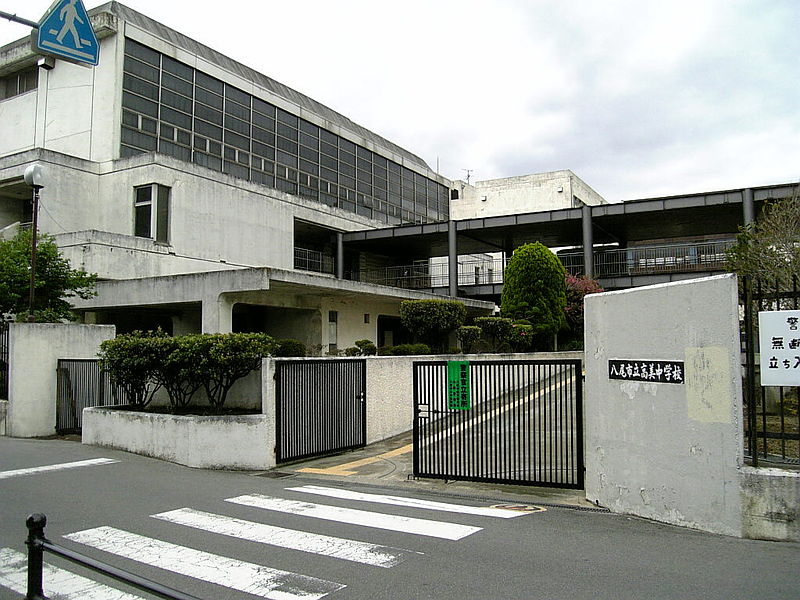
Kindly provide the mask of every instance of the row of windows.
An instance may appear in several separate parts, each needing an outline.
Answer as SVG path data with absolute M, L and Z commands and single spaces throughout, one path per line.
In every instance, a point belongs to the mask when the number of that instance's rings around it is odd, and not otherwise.
M 220 171 L 390 223 L 447 220 L 449 207 L 446 187 L 352 142 L 131 40 L 126 40 L 123 94 L 122 156 L 149 151 L 158 151 Z
M 38 85 L 38 67 L 34 67 L 26 69 L 0 77 L 0 101 L 36 89 Z

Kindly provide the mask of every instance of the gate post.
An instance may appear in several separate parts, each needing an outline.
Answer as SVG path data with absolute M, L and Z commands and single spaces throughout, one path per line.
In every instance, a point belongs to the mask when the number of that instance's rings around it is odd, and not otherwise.
M 43 550 L 41 544 L 44 539 L 44 528 L 46 524 L 46 516 L 40 513 L 36 513 L 29 516 L 26 521 L 26 525 L 28 529 L 28 537 L 26 541 L 28 548 L 27 592 L 25 596 L 26 600 L 46 600 L 44 594 L 42 585 L 43 575 Z

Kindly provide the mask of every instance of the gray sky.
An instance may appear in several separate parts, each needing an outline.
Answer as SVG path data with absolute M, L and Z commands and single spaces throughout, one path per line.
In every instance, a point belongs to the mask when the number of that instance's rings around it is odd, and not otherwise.
M 473 169 L 472 181 L 569 168 L 609 201 L 798 181 L 800 177 L 800 0 L 527 0 L 402 0 L 293 0 L 289 2 L 250 1 L 128 0 L 122 3 L 306 94 L 419 155 L 448 178 L 465 178 L 465 169 Z M 37 21 L 51 4 L 51 0 L 0 0 L 0 9 Z M 26 27 L 0 19 L 0 46 L 26 35 Z M 103 2 L 84 0 L 87 10 Z

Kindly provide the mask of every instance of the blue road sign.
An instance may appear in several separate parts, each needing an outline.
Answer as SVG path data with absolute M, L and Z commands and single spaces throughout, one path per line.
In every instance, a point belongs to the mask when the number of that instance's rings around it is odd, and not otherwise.
M 58 0 L 40 20 L 37 38 L 37 46 L 41 51 L 74 61 L 85 63 L 96 66 L 99 60 L 99 45 L 82 0 Z

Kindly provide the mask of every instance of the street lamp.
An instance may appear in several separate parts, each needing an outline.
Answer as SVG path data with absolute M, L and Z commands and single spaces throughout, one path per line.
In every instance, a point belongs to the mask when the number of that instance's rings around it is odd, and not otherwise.
M 30 288 L 29 299 L 28 322 L 34 322 L 35 318 L 33 312 L 35 288 L 37 242 L 38 216 L 39 192 L 44 186 L 44 173 L 42 167 L 38 164 L 32 164 L 27 167 L 24 172 L 24 180 L 26 184 L 33 188 L 32 213 L 32 230 L 31 253 Z

